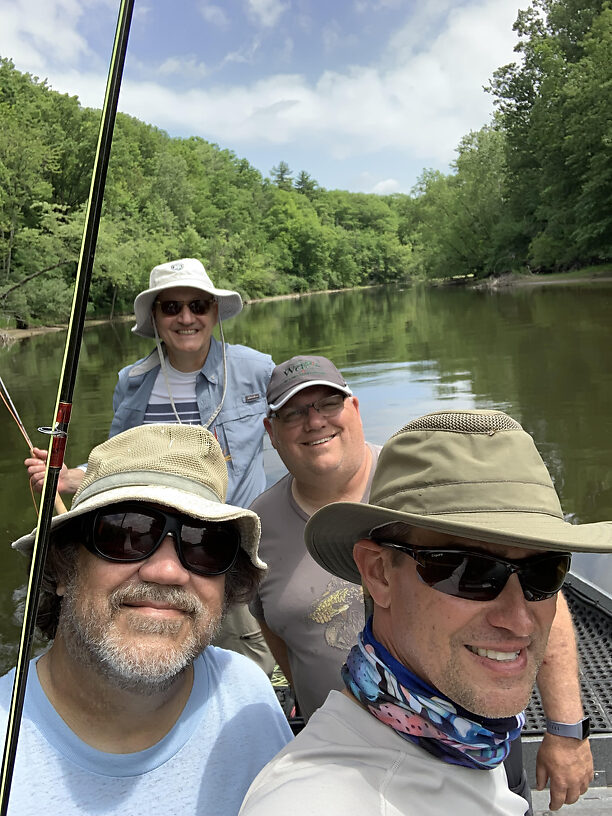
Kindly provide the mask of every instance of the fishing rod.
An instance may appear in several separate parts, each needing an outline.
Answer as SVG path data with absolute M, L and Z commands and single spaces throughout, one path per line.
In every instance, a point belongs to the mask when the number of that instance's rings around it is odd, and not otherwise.
M 30 438 L 18 412 L 13 402 L 6 386 L 0 375 L 0 397 L 6 406 L 10 414 L 16 423 L 29 448 L 31 454 L 33 455 L 33 444 Z M 54 504 L 56 512 L 60 514 L 67 512 L 67 508 L 57 492 L 54 499 Z M 38 510 L 31 485 L 30 486 L 32 497 L 37 514 Z
M 121 0 L 107 83 L 77 271 L 70 319 L 55 410 L 55 422 L 52 428 L 38 429 L 51 435 L 44 483 L 32 557 L 32 563 L 25 602 L 24 616 L 7 728 L 0 782 L 0 816 L 6 816 L 8 806 L 27 680 L 29 662 L 53 512 L 53 506 L 64 456 L 92 272 L 106 177 L 133 8 L 134 0 Z

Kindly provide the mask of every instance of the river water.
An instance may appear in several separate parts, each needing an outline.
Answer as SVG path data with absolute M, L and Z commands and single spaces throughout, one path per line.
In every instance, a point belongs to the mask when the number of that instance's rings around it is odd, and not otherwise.
M 226 340 L 269 352 L 278 363 L 299 352 L 328 355 L 343 372 L 358 398 L 368 440 L 381 443 L 408 421 L 430 411 L 449 407 L 502 409 L 519 421 L 532 435 L 553 476 L 564 510 L 573 521 L 583 523 L 612 519 L 612 281 L 579 285 L 529 286 L 495 292 L 471 291 L 460 288 L 379 288 L 252 304 L 225 326 Z M 66 456 L 69 466 L 86 461 L 89 449 L 106 438 L 112 415 L 112 395 L 118 369 L 150 351 L 151 342 L 130 334 L 130 323 L 120 322 L 85 329 Z M 4 443 L 0 448 L 1 495 L 0 602 L 0 674 L 14 662 L 19 631 L 13 611 L 25 579 L 23 558 L 9 549 L 11 540 L 35 527 L 35 514 L 22 461 L 28 452 L 24 440 L 2 405 Z M 65 332 L 36 336 L 0 350 L 0 373 L 34 443 L 46 447 L 48 441 L 35 431 L 38 426 L 52 424 Z M 612 592 L 612 557 L 585 555 L 574 557 L 574 570 Z M 274 451 L 266 443 L 266 467 L 269 484 L 285 472 Z

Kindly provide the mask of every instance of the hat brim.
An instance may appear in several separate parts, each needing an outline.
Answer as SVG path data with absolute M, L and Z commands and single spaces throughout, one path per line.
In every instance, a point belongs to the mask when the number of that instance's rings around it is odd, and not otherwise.
M 269 411 L 276 411 L 288 402 L 295 395 L 305 389 L 315 386 L 326 386 L 344 394 L 348 397 L 354 395 L 348 386 L 344 386 L 322 379 L 300 383 L 290 390 L 276 402 L 268 405 Z
M 219 289 L 213 286 L 209 287 L 202 286 L 201 278 L 188 279 L 190 278 L 181 279 L 180 284 L 166 284 L 148 289 L 136 296 L 134 303 L 134 310 L 136 321 L 136 325 L 132 327 L 132 332 L 143 337 L 154 338 L 154 332 L 151 317 L 152 306 L 158 294 L 166 289 L 175 288 L 180 285 L 181 288 L 192 288 L 213 296 L 217 299 L 219 319 L 226 320 L 239 314 L 243 307 L 242 299 L 239 293 L 232 290 Z
M 260 536 L 260 519 L 254 512 L 247 509 L 205 499 L 188 492 L 162 485 L 146 485 L 141 488 L 127 487 L 118 487 L 104 491 L 84 500 L 74 508 L 53 518 L 51 524 L 51 531 L 56 530 L 72 519 L 99 508 L 123 501 L 133 501 L 159 504 L 195 519 L 215 521 L 236 521 L 241 534 L 241 548 L 246 552 L 254 566 L 266 570 L 266 564 L 259 557 L 257 552 Z M 32 552 L 36 530 L 29 534 L 21 537 L 12 543 L 12 547 L 27 555 Z
M 354 583 L 361 583 L 361 577 L 353 558 L 353 547 L 358 540 L 369 537 L 374 528 L 394 522 L 403 522 L 417 527 L 483 542 L 542 550 L 568 552 L 590 552 L 599 553 L 612 551 L 612 522 L 602 522 L 579 525 L 573 525 L 560 518 L 541 513 L 515 512 L 475 512 L 438 515 L 419 515 L 362 503 L 340 502 L 328 505 L 317 511 L 307 523 L 304 536 L 308 550 L 315 561 L 332 574 Z

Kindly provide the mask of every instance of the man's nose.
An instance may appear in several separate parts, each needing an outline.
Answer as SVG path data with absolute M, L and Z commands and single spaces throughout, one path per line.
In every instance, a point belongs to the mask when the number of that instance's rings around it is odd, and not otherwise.
M 308 412 L 304 418 L 304 425 L 308 428 L 317 428 L 321 427 L 325 425 L 327 420 L 314 408 L 311 404 L 308 408 Z
M 174 538 L 168 534 L 156 551 L 150 556 L 140 563 L 139 573 L 141 580 L 153 583 L 173 585 L 184 585 L 189 581 L 190 573 L 180 562 Z
M 535 629 L 535 618 L 531 603 L 526 600 L 517 574 L 513 573 L 510 577 L 500 594 L 490 604 L 487 615 L 489 622 L 497 628 L 502 628 L 519 637 L 531 636 Z M 537 603 L 546 603 L 546 601 L 540 601 Z

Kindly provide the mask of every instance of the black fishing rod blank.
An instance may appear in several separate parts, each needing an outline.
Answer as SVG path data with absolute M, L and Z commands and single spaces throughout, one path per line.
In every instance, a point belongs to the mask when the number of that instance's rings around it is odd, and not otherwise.
M 133 8 L 134 0 L 122 0 L 119 13 L 104 102 L 76 277 L 74 294 L 55 411 L 55 422 L 52 428 L 39 429 L 51 435 L 45 476 L 26 597 L 23 622 L 5 742 L 0 783 L 0 816 L 6 816 L 7 812 L 27 680 L 28 669 L 54 505 L 66 444 L 92 272 L 106 177 Z

